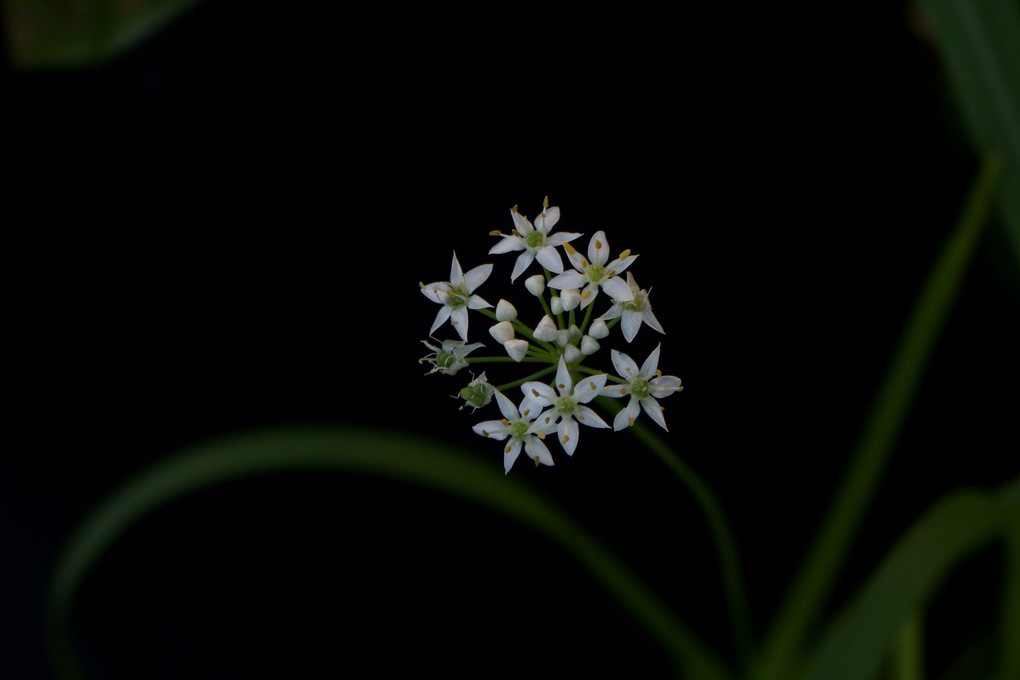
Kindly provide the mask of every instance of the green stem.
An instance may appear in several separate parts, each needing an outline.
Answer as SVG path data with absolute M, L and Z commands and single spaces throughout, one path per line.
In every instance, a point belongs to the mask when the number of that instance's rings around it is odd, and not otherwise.
M 552 365 L 518 380 L 497 387 L 495 388 L 501 392 L 505 392 L 510 389 L 520 386 L 527 382 L 535 380 L 555 371 L 558 367 L 556 365 Z
M 769 680 L 786 678 L 799 653 L 805 637 L 818 620 L 866 510 L 874 494 L 917 389 L 923 370 L 961 283 L 983 225 L 989 212 L 1003 163 L 999 156 L 989 156 L 985 160 L 954 231 L 936 261 L 923 288 L 894 355 L 841 485 L 800 570 L 770 630 L 757 667 L 756 677 Z
M 491 357 L 468 357 L 464 359 L 470 364 L 473 363 L 549 363 L 548 359 L 536 356 L 532 357 L 526 356 L 519 361 L 515 360 L 508 356 L 493 356 Z
M 590 302 L 587 306 L 584 319 L 580 328 L 582 335 L 585 333 L 588 327 L 590 320 L 595 305 Z
M 710 488 L 692 468 L 685 464 L 677 453 L 662 439 L 637 421 L 627 430 L 666 465 L 688 489 L 704 514 L 717 548 L 723 585 L 728 605 L 736 650 L 743 664 L 749 659 L 753 643 L 744 583 L 741 572 L 736 544 L 719 502 Z M 597 402 L 610 413 L 618 412 L 622 406 L 619 401 L 608 397 L 598 397 Z

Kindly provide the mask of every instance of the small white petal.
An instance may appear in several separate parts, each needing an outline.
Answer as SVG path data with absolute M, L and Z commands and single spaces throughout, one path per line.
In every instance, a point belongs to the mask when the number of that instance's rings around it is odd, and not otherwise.
M 515 281 L 534 260 L 535 256 L 533 252 L 529 250 L 525 250 L 516 258 L 514 269 L 511 275 L 511 282 Z
M 633 424 L 640 412 L 639 403 L 636 398 L 631 398 L 627 405 L 620 411 L 614 419 L 614 430 L 619 431 Z
M 557 436 L 563 449 L 567 454 L 572 456 L 576 448 L 579 434 L 579 425 L 571 418 L 565 418 L 560 423 L 557 429 Z
M 561 257 L 554 247 L 550 245 L 545 245 L 537 250 L 535 257 L 545 268 L 554 273 L 561 274 L 564 270 Z
M 523 250 L 527 247 L 523 240 L 518 237 L 511 235 L 502 235 L 502 240 L 490 248 L 488 254 L 502 254 Z
M 462 286 L 464 282 L 464 278 L 461 266 L 458 260 L 455 252 L 454 251 L 451 267 L 451 272 L 449 281 L 453 286 L 458 287 Z
M 501 299 L 497 304 L 495 312 L 497 320 L 502 322 L 507 321 L 511 321 L 517 317 L 517 311 L 513 304 L 504 299 Z
M 522 443 L 520 440 L 514 440 L 504 449 L 504 460 L 505 474 L 508 474 L 512 466 L 518 457 L 521 449 Z
M 551 454 L 544 442 L 537 437 L 530 437 L 525 440 L 524 446 L 527 456 L 533 460 L 537 457 L 541 464 L 549 466 L 555 465 Z
M 661 376 L 651 380 L 649 383 L 650 393 L 653 397 L 660 398 L 667 396 L 674 393 L 680 389 L 682 385 L 681 378 L 674 376 Z
M 464 280 L 465 290 L 470 294 L 487 280 L 491 273 L 493 268 L 493 264 L 486 264 L 475 267 L 464 275 Z
M 556 339 L 557 335 L 557 329 L 555 324 L 549 316 L 545 315 L 535 329 L 534 334 L 537 339 L 547 342 L 550 342 Z
M 609 426 L 594 410 L 586 406 L 579 404 L 576 407 L 574 416 L 582 423 L 587 426 L 598 428 L 608 428 Z
M 650 377 L 656 374 L 658 361 L 660 354 L 661 342 L 649 355 L 643 363 L 640 370 L 640 375 L 647 377 Z
M 601 281 L 601 289 L 605 292 L 615 301 L 632 301 L 634 297 L 633 293 L 624 280 L 617 277 L 611 277 Z
M 446 292 L 450 290 L 452 286 L 447 282 L 434 282 L 421 287 L 421 291 L 427 298 L 439 304 L 445 304 L 447 297 Z
M 522 392 L 527 399 L 531 399 L 540 403 L 544 406 L 552 405 L 558 398 L 557 392 L 548 385 L 537 381 L 530 381 L 524 383 L 521 387 Z
M 533 275 L 525 280 L 525 287 L 533 296 L 539 296 L 543 294 L 546 284 L 544 275 L 540 274 Z
M 462 340 L 467 341 L 468 327 L 469 320 L 467 307 L 459 307 L 451 310 L 451 323 L 460 336 Z
M 628 355 L 615 349 L 611 350 L 611 358 L 618 375 L 629 381 L 635 380 L 639 374 L 639 369 L 637 363 Z
M 490 335 L 501 345 L 514 338 L 514 332 L 512 324 L 508 321 L 502 321 L 489 328 Z
M 511 339 L 506 341 L 503 345 L 508 354 L 514 361 L 519 362 L 525 357 L 530 344 L 526 340 L 520 339 Z
M 585 285 L 587 279 L 585 275 L 575 270 L 569 270 L 557 275 L 548 281 L 548 285 L 553 288 L 560 289 L 578 289 Z
M 594 233 L 589 243 L 588 250 L 588 258 L 590 262 L 594 264 L 605 265 L 608 260 L 609 250 L 608 244 L 605 236 L 605 232 L 600 230 Z
M 640 400 L 641 406 L 642 408 L 659 426 L 668 431 L 662 411 L 661 407 L 655 399 L 651 397 L 647 397 Z
M 636 335 L 641 324 L 641 314 L 636 312 L 627 311 L 622 314 L 621 328 L 627 342 L 632 342 Z
M 560 208 L 556 206 L 544 208 L 542 213 L 537 216 L 535 220 L 535 228 L 542 230 L 546 235 L 552 229 L 559 220 L 560 216 Z
M 573 393 L 575 399 L 578 404 L 586 403 L 590 401 L 600 394 L 607 381 L 608 376 L 605 373 L 593 376 L 584 376 L 579 379 Z
M 475 433 L 485 437 L 502 440 L 509 436 L 509 428 L 498 420 L 492 420 L 479 423 L 471 427 Z
M 533 229 L 531 222 L 523 215 L 518 212 L 515 207 L 511 211 L 512 220 L 513 220 L 515 228 L 522 236 L 527 236 Z
M 437 314 L 430 330 L 430 335 L 435 332 L 435 330 L 447 320 L 449 319 L 452 312 L 452 308 L 444 305 L 439 310 Z
M 520 415 L 516 407 L 510 399 L 497 390 L 494 393 L 497 401 L 497 405 L 502 415 L 508 420 L 513 420 L 519 418 Z
M 646 298 L 641 314 L 644 321 L 644 323 L 660 333 L 665 334 L 665 332 L 657 319 L 654 315 L 650 306 Z
M 475 309 L 490 308 L 493 306 L 482 298 L 477 295 L 471 295 L 467 301 L 467 307 L 470 309 Z
M 562 356 L 561 355 L 558 365 L 556 376 L 556 387 L 562 395 L 570 394 L 572 390 L 572 382 L 568 368 Z

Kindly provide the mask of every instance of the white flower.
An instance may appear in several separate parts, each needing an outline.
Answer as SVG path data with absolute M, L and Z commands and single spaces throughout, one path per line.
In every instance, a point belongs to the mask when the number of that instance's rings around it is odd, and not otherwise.
M 608 376 L 606 374 L 584 377 L 574 386 L 565 362 L 561 356 L 555 380 L 556 389 L 540 382 L 531 381 L 523 384 L 522 389 L 526 399 L 521 403 L 522 409 L 540 410 L 552 406 L 539 419 L 543 426 L 555 426 L 560 443 L 568 455 L 573 455 L 579 436 L 579 423 L 598 428 L 606 428 L 610 427 L 592 409 L 584 405 L 599 395 L 604 386 Z
M 544 437 L 556 429 L 555 423 L 545 423 L 537 420 L 541 414 L 540 409 L 529 408 L 522 402 L 523 413 L 505 396 L 497 390 L 495 395 L 498 406 L 503 416 L 502 420 L 492 420 L 479 423 L 472 428 L 474 432 L 485 437 L 500 440 L 510 439 L 504 450 L 504 461 L 505 473 L 508 473 L 523 447 L 526 453 L 537 464 L 554 465 L 551 454 L 543 441 Z
M 487 380 L 484 371 L 478 377 L 469 382 L 467 386 L 461 389 L 458 396 L 467 402 L 459 407 L 462 409 L 466 406 L 472 406 L 474 411 L 475 410 L 490 403 L 495 389 Z
M 616 259 L 609 263 L 609 248 L 604 231 L 598 231 L 592 236 L 588 248 L 588 257 L 586 258 L 568 243 L 562 244 L 575 270 L 562 272 L 547 283 L 550 287 L 564 290 L 582 288 L 580 305 L 583 310 L 595 299 L 601 288 L 615 300 L 633 300 L 633 294 L 627 284 L 618 277 L 637 257 L 626 250 Z
M 516 206 L 510 210 L 515 227 L 511 234 L 493 233 L 504 239 L 490 249 L 489 254 L 499 254 L 517 251 L 523 251 L 517 258 L 511 277 L 512 282 L 536 259 L 547 269 L 555 273 L 562 273 L 564 269 L 561 258 L 555 247 L 577 238 L 581 234 L 564 232 L 551 236 L 550 232 L 559 219 L 560 211 L 558 207 L 548 207 L 548 199 L 546 198 L 543 211 L 535 220 L 534 225 L 524 216 L 519 213 Z
M 660 333 L 665 333 L 654 315 L 648 297 L 648 291 L 638 287 L 631 272 L 627 272 L 627 284 L 632 295 L 631 299 L 614 299 L 612 307 L 596 321 L 605 321 L 621 317 L 621 327 L 625 338 L 629 343 L 634 339 L 642 322 Z
M 624 384 L 613 384 L 602 388 L 602 395 L 617 398 L 630 395 L 629 403 L 615 417 L 613 427 L 616 432 L 633 424 L 642 409 L 663 429 L 668 430 L 662 412 L 663 408 L 656 400 L 682 390 L 681 379 L 675 376 L 663 376 L 657 367 L 661 346 L 657 346 L 650 354 L 640 368 L 630 356 L 616 350 L 612 350 L 612 361 L 620 377 L 628 382 Z
M 434 366 L 429 372 L 430 374 L 438 371 L 449 375 L 453 375 L 462 368 L 467 366 L 466 355 L 478 348 L 483 347 L 483 343 L 475 343 L 468 345 L 462 340 L 444 340 L 439 348 L 425 341 L 421 341 L 434 353 L 420 359 L 419 364 L 429 362 Z
M 434 302 L 442 305 L 433 323 L 430 334 L 434 332 L 442 323 L 449 319 L 461 338 L 466 342 L 468 329 L 468 310 L 486 308 L 493 306 L 481 298 L 473 294 L 474 290 L 487 280 L 492 270 L 492 264 L 479 265 L 464 274 L 454 252 L 451 268 L 450 280 L 420 285 L 423 294 Z

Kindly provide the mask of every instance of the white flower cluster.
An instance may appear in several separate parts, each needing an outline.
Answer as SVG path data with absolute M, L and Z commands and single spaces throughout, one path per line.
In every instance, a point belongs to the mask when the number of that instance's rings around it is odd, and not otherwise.
M 493 264 L 484 264 L 464 272 L 454 252 L 449 280 L 420 285 L 423 295 L 441 306 L 430 329 L 430 337 L 449 320 L 460 339 L 422 341 L 432 352 L 419 361 L 433 366 L 429 372 L 453 375 L 470 364 L 513 362 L 543 364 L 542 370 L 504 385 L 492 386 L 483 372 L 460 390 L 459 397 L 476 410 L 494 400 L 503 418 L 478 423 L 472 429 L 481 436 L 504 441 L 504 466 L 507 473 L 522 451 L 537 464 L 554 465 L 553 458 L 544 440 L 554 432 L 562 448 L 570 456 L 576 449 L 581 425 L 599 428 L 611 427 L 588 405 L 597 397 L 630 398 L 612 421 L 616 432 L 633 424 L 642 410 L 663 429 L 667 427 L 658 400 L 683 389 L 679 377 L 662 375 L 658 367 L 660 345 L 655 348 L 640 366 L 627 354 L 612 348 L 611 357 L 617 376 L 584 365 L 618 324 L 627 343 L 633 341 L 642 325 L 664 333 L 650 306 L 648 291 L 638 286 L 629 268 L 638 258 L 627 249 L 611 260 L 608 241 L 603 230 L 593 233 L 584 256 L 570 244 L 582 234 L 566 232 L 552 233 L 560 217 L 560 208 L 548 206 L 548 198 L 534 223 L 512 208 L 512 233 L 491 232 L 502 239 L 488 251 L 492 254 L 518 253 L 510 279 L 514 283 L 536 260 L 544 272 L 525 278 L 524 287 L 541 305 L 544 314 L 533 328 L 519 320 L 516 307 L 504 298 L 494 307 L 475 292 L 492 274 Z M 469 309 L 493 320 L 489 334 L 504 349 L 506 356 L 474 357 L 467 356 L 486 345 L 480 342 L 468 343 Z M 593 319 L 594 301 L 602 294 L 610 300 L 609 309 Z M 519 386 L 524 398 L 516 405 L 505 393 Z M 548 385 L 538 379 L 555 371 L 554 382 Z M 565 269 L 559 248 L 564 252 L 572 269 Z

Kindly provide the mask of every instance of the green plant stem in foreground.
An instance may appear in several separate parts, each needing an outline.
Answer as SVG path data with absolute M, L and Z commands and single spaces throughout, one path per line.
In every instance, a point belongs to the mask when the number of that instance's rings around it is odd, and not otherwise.
M 874 494 L 917 389 L 925 366 L 959 288 L 993 201 L 1003 162 L 998 156 L 989 156 L 985 160 L 955 228 L 929 274 L 891 362 L 884 382 L 877 396 L 840 487 L 802 566 L 770 629 L 755 669 L 755 677 L 764 680 L 788 680 L 802 652 L 802 646 L 810 628 L 816 624 L 870 501 Z
M 673 472 L 688 489 L 704 513 L 711 533 L 715 541 L 720 565 L 722 580 L 730 616 L 736 650 L 741 664 L 745 664 L 749 658 L 753 643 L 745 588 L 736 544 L 721 507 L 711 489 L 680 457 L 664 440 L 638 421 L 627 430 Z M 611 413 L 618 412 L 621 406 L 620 401 L 608 397 L 598 397 L 598 404 Z

